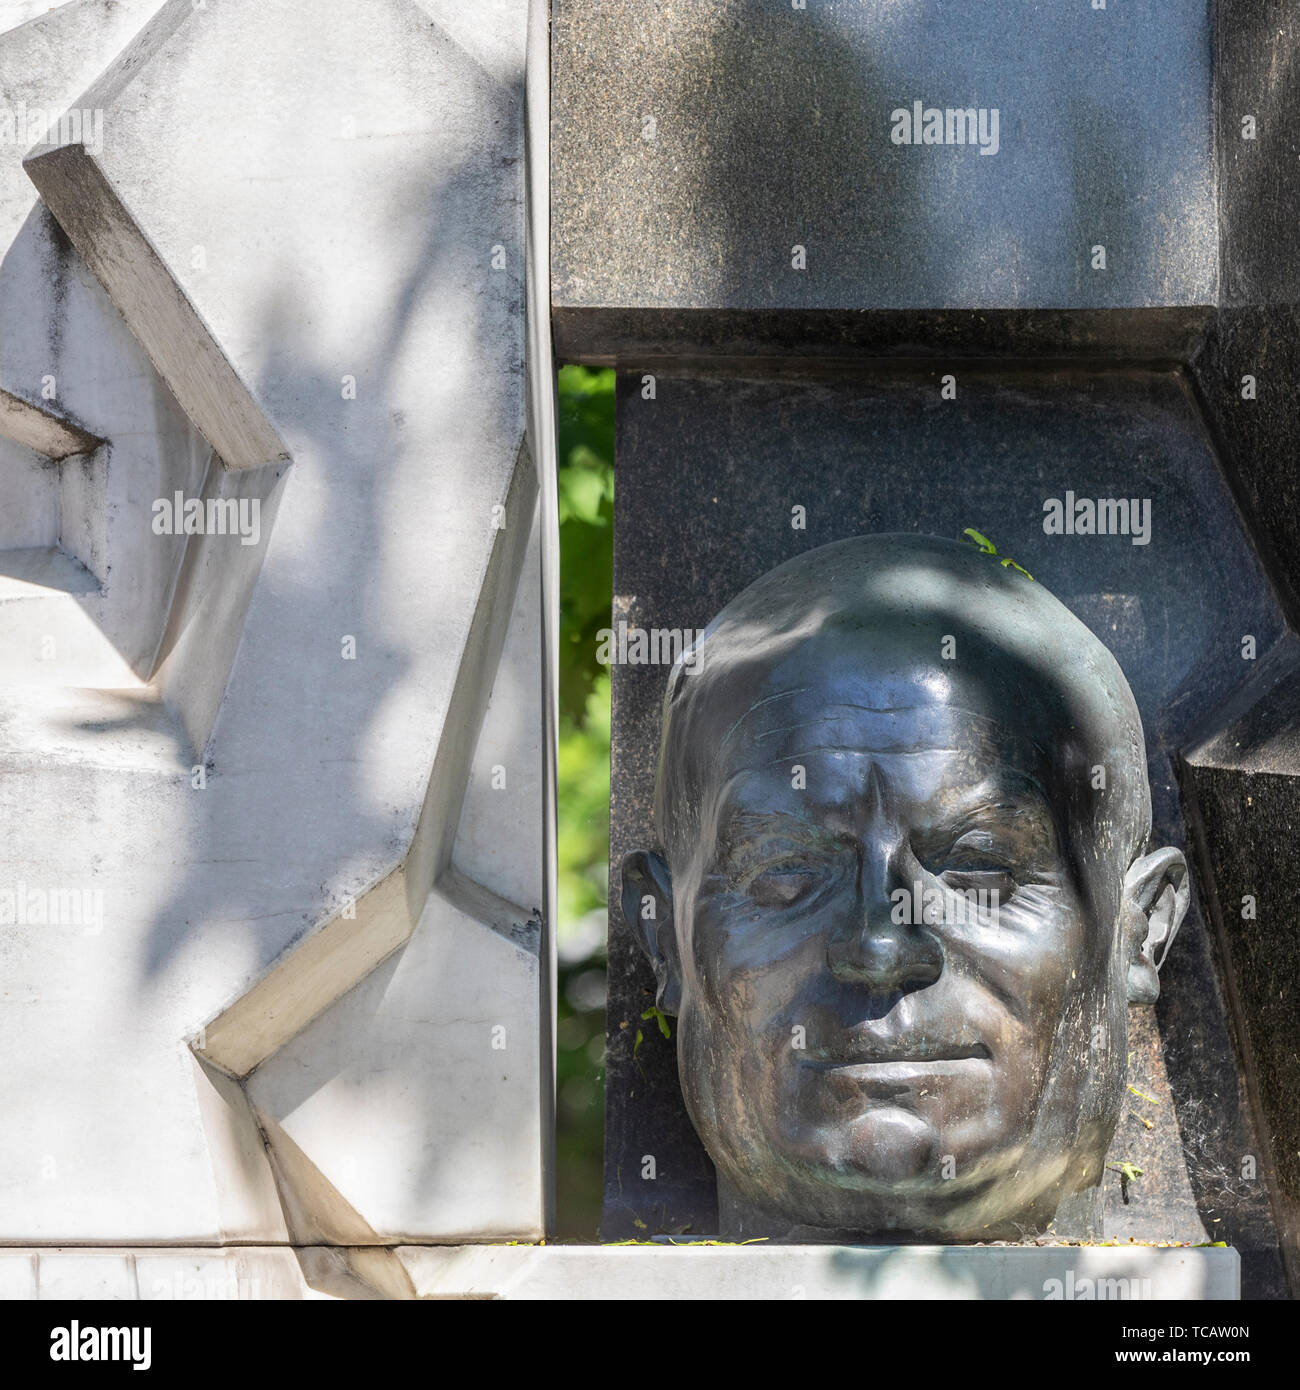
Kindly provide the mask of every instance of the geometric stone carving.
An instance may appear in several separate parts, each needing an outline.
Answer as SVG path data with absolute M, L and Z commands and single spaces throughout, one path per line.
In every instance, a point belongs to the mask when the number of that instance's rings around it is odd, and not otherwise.
M 538 1189 L 519 1180 L 520 1157 L 544 1151 L 543 1087 L 550 1083 L 536 1020 L 544 998 L 536 863 L 540 860 L 540 766 L 527 755 L 537 732 L 520 726 L 519 714 L 536 707 L 536 579 L 540 557 L 533 546 L 472 767 L 464 773 L 466 789 L 455 843 L 404 949 L 380 965 L 252 1071 L 245 1085 L 281 1183 L 298 1194 L 286 1209 L 292 1238 L 301 1244 L 409 1241 L 433 1230 L 445 1239 L 473 1239 L 499 1231 L 532 1231 L 539 1226 Z M 508 767 L 519 787 L 493 791 L 493 765 Z M 515 827 L 505 861 L 500 863 L 503 816 Z M 356 1143 L 357 1131 L 388 1135 L 385 1145 Z M 220 1046 L 210 1025 L 206 1039 L 209 1056 Z M 290 955 L 283 968 L 294 984 L 295 957 Z M 313 1182 L 298 1181 L 309 1159 Z M 491 1211 L 494 1224 L 485 1228 L 482 1213 Z
M 389 1242 L 540 1235 L 546 1227 L 549 1177 L 543 858 L 535 469 L 525 429 L 523 74 L 526 4 L 496 0 L 479 14 L 398 0 L 369 5 L 176 1 L 135 11 L 145 27 L 59 99 L 104 116 L 102 142 L 56 127 L 25 165 L 50 211 L 31 214 L 84 287 L 137 358 L 141 347 L 205 443 L 184 470 L 135 473 L 118 510 L 136 530 L 108 548 L 107 595 L 133 588 L 135 567 L 172 555 L 151 645 L 138 655 L 132 701 L 82 727 L 67 749 L 97 819 L 62 844 L 52 814 L 38 813 L 13 837 L 11 862 L 34 882 L 77 882 L 93 846 L 105 890 L 105 952 L 69 978 L 48 939 L 22 960 L 17 986 L 34 1005 L 24 1033 L 0 1032 L 18 1187 L 0 1207 L 0 1233 L 10 1239 Z M 260 534 L 152 535 L 150 508 L 179 489 L 186 498 L 254 507 Z M 65 1150 L 67 1116 L 104 1113 L 104 1142 L 55 1190 L 38 1186 L 41 1153 Z M 5 784 L 15 807 L 49 800 L 50 768 Z M 347 1254 L 369 1287 L 401 1291 L 391 1260 Z M 109 480 L 124 444 L 88 410 L 74 417 L 109 441 Z M 48 742 L 51 723 L 24 709 L 16 730 Z M 14 294 L 45 270 L 32 252 Z M 41 1057 L 30 1075 L 18 1052 Z
M 157 7 L 153 0 L 128 0 L 116 6 L 69 3 L 0 34 L 0 326 L 0 458 L 5 503 L 0 529 L 0 637 L 4 683 L 99 689 L 141 688 L 149 676 L 185 547 L 185 536 L 154 536 L 148 506 L 135 506 L 135 498 L 195 488 L 210 452 L 185 419 L 105 295 L 40 203 L 20 164 L 27 140 L 39 138 Z
M 91 452 L 103 442 L 56 412 L 44 409 L 0 388 L 0 434 L 53 460 L 59 461 L 72 455 Z

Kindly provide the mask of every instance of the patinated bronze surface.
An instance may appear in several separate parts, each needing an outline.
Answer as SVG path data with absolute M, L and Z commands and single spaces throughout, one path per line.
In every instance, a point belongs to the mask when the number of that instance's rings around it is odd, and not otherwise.
M 1098 1184 L 1125 1085 L 1126 1005 L 1155 1000 L 1158 968 L 1187 906 L 1187 865 L 1177 848 L 1148 849 L 1151 815 L 1142 724 L 1124 676 L 1108 650 L 1040 584 L 966 544 L 912 535 L 873 535 L 824 546 L 770 571 L 727 606 L 668 680 L 655 805 L 657 846 L 629 854 L 623 865 L 623 912 L 656 968 L 660 1007 L 675 1016 L 680 1075 L 690 1115 L 717 1168 L 726 1234 L 979 1240 L 1037 1233 Z

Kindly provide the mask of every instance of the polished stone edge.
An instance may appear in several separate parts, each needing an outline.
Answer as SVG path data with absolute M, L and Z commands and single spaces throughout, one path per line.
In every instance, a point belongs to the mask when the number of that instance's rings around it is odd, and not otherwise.
M 1168 1300 L 1234 1300 L 1240 1298 L 1240 1261 L 1236 1250 L 1220 1247 L 1087 1247 L 711 1245 L 690 1242 L 677 1245 L 571 1246 L 507 1245 L 360 1247 L 289 1246 L 193 1247 L 0 1247 L 0 1300 L 294 1300 L 318 1298 L 716 1300 L 726 1299 L 1147 1301 Z
M 229 1247 L 61 1247 L 41 1246 L 0 1248 L 0 1300 L 61 1300 L 162 1301 L 295 1300 L 327 1297 L 308 1285 L 293 1247 L 268 1245 Z
M 875 357 L 927 359 L 987 357 L 1073 360 L 1093 356 L 1115 363 L 1190 360 L 1208 328 L 1214 312 L 1213 306 L 1100 309 L 865 311 L 801 309 L 765 310 L 622 307 L 577 307 L 553 303 L 552 322 L 557 360 L 631 369 L 670 359 L 678 366 L 724 358 L 808 357 L 819 360 Z

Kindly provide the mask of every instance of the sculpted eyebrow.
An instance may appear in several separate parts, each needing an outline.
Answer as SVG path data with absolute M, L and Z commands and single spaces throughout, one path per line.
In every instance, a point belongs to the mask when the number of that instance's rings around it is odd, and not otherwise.
M 1035 795 L 1031 800 L 1024 802 L 1002 802 L 973 806 L 960 811 L 931 827 L 925 838 L 930 841 L 941 839 L 956 840 L 966 833 L 983 830 L 993 831 L 1002 830 L 1033 833 L 1051 839 L 1055 834 L 1055 823 L 1049 807 Z
M 792 813 L 740 811 L 728 818 L 719 828 L 715 843 L 715 855 L 733 862 L 760 857 L 770 850 L 772 841 L 784 841 L 815 853 L 836 852 L 844 846 L 843 838 L 812 821 Z
M 820 833 L 816 823 L 793 813 L 776 811 L 770 812 L 738 811 L 726 817 L 720 828 L 719 838 L 733 839 L 764 833 L 776 833 L 797 834 Z

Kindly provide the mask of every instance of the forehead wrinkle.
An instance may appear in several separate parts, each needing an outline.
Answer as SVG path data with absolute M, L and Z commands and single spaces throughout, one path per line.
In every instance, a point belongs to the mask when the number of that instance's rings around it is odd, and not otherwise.
M 805 686 L 767 696 L 757 701 L 739 716 L 723 736 L 719 743 L 719 748 L 725 745 L 749 716 L 762 707 L 775 701 L 793 697 L 806 693 L 813 687 Z
M 760 767 L 819 752 L 858 754 L 862 756 L 896 756 L 919 753 L 938 752 L 960 753 L 971 751 L 961 745 L 931 744 L 918 745 L 910 739 L 905 746 L 893 745 L 884 742 L 860 743 L 846 745 L 837 743 L 813 744 L 801 750 L 783 752 L 778 756 L 753 766 Z M 1018 744 L 1037 757 L 1050 756 L 1039 738 L 1025 739 L 1024 731 L 1011 728 L 995 717 L 958 707 L 943 707 L 944 714 L 956 709 L 965 720 L 984 726 L 980 733 L 1004 743 L 1009 735 L 1012 745 Z M 844 723 L 844 718 L 837 716 L 819 717 L 769 730 L 754 736 L 753 742 L 757 743 L 769 737 L 824 725 Z M 929 712 L 935 706 L 903 706 L 899 710 Z M 868 706 L 844 706 L 869 711 Z M 1005 760 L 1005 755 L 998 754 L 999 764 Z
M 971 816 L 985 809 L 980 803 L 989 796 L 1026 796 L 1031 804 L 1030 809 L 1052 814 L 1052 806 L 1035 776 L 1000 762 L 971 787 L 970 806 L 954 811 L 954 816 Z M 922 755 L 934 752 L 962 752 L 961 747 L 909 748 L 896 750 L 866 750 L 856 747 L 823 746 L 790 753 L 737 769 L 718 784 L 713 794 L 713 809 L 720 807 L 734 784 L 741 779 L 769 768 L 786 765 L 790 758 L 807 756 L 816 752 L 844 753 L 866 757 L 888 756 L 893 757 Z M 1026 808 L 1004 801 L 992 809 L 1009 811 L 1013 814 L 1023 814 Z M 1035 753 L 1043 751 L 1036 741 L 1032 746 Z M 983 790 L 990 781 L 996 783 L 991 789 Z M 746 814 L 767 814 L 751 809 Z M 1016 784 L 1011 789 L 1004 786 L 1007 781 Z
M 753 765 L 752 770 L 778 765 L 784 765 L 792 758 L 805 757 L 817 753 L 847 754 L 870 758 L 922 755 L 930 753 L 960 753 L 964 751 L 959 747 L 940 745 L 920 747 L 876 747 L 865 749 L 857 745 L 818 744 L 804 749 L 787 752 L 779 756 Z
M 1008 775 L 1019 785 L 1014 788 L 997 787 L 987 794 L 976 791 L 969 805 L 956 807 L 948 822 L 953 827 L 983 818 L 987 821 L 995 817 L 1000 822 L 1029 817 L 1053 819 L 1051 806 L 1046 800 L 1040 787 L 1030 778 L 1014 772 Z M 1001 798 L 991 804 L 987 799 L 990 795 Z M 1006 797 L 1020 798 L 1014 801 Z
M 840 709 L 877 714 L 929 713 L 938 710 L 945 714 L 955 711 L 970 721 L 988 726 L 995 731 L 1003 731 L 1003 725 L 996 717 L 980 713 L 957 704 L 945 703 L 916 704 L 878 707 L 842 702 L 824 706 L 826 711 Z M 756 742 L 781 734 L 817 726 L 821 724 L 845 722 L 846 716 L 819 712 L 815 717 L 792 724 L 780 726 L 762 731 L 753 737 Z
M 754 741 L 758 742 L 778 735 L 829 723 L 837 723 L 844 722 L 843 717 L 831 715 L 819 715 L 813 718 L 789 725 L 768 729 L 754 736 Z M 870 711 L 876 713 L 897 713 L 903 710 L 882 710 Z M 861 709 L 866 709 L 866 707 L 855 707 Z

